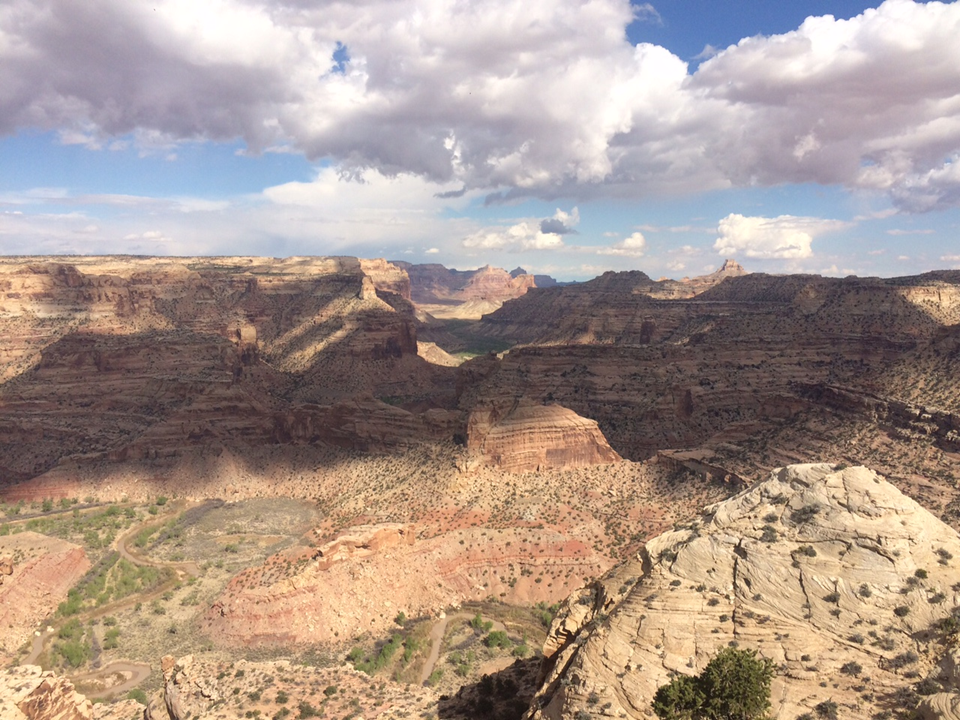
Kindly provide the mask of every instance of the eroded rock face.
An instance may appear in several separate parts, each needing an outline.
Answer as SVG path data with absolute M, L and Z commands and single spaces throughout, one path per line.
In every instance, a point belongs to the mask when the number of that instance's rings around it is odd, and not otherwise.
M 0 584 L 0 642 L 0 662 L 9 659 L 25 641 L 33 635 L 33 630 L 41 620 L 54 611 L 59 603 L 66 599 L 67 592 L 91 566 L 83 548 L 65 541 L 27 531 L 11 535 L 0 537 L 0 553 L 10 556 L 9 564 L 0 564 L 0 577 L 7 575 Z
M 951 529 L 870 470 L 860 467 L 838 470 L 828 465 L 798 465 L 776 471 L 769 479 L 725 502 L 707 508 L 703 517 L 685 528 L 659 536 L 645 545 L 640 566 L 620 568 L 610 576 L 620 583 L 620 600 L 574 604 L 556 620 L 547 648 L 549 657 L 539 701 L 543 708 L 530 717 L 566 718 L 588 709 L 587 699 L 594 693 L 614 716 L 637 718 L 648 716 L 653 693 L 674 673 L 697 674 L 719 649 L 734 641 L 773 660 L 778 669 L 772 692 L 772 716 L 791 720 L 827 698 L 839 704 L 841 717 L 867 718 L 897 700 L 896 692 L 926 675 L 941 676 L 937 623 L 960 604 L 955 557 L 960 557 L 960 537 Z M 943 717 L 951 716 L 943 708 L 956 706 L 956 696 L 931 700 Z M 866 676 L 870 678 L 871 696 L 862 694 Z
M 277 708 L 288 707 L 287 717 L 296 717 L 299 705 L 311 707 L 322 716 L 342 717 L 348 715 L 370 718 L 418 717 L 436 709 L 437 695 L 434 690 L 393 682 L 382 677 L 371 677 L 348 666 L 319 668 L 283 660 L 268 662 L 252 662 L 242 659 L 232 661 L 189 655 L 178 658 L 169 655 L 162 658 L 163 687 L 151 699 L 144 715 L 145 720 L 197 720 L 211 718 L 222 720 L 241 720 L 245 718 L 283 716 Z M 119 715 L 109 720 L 130 720 L 130 715 Z M 332 687 L 337 691 L 332 695 L 322 692 Z M 304 717 L 311 716 L 305 711 L 298 713 Z M 283 694 L 289 699 L 279 700 Z
M 450 436 L 461 424 L 459 413 L 437 409 L 415 414 L 367 396 L 331 406 L 303 405 L 275 415 L 274 436 L 279 443 L 320 443 L 354 450 L 379 451 L 408 448 L 428 440 L 439 440 Z
M 319 547 L 315 554 L 318 570 L 326 570 L 336 563 L 347 561 L 357 561 L 383 551 L 405 545 L 413 545 L 415 541 L 415 529 L 413 525 L 391 524 L 375 526 L 358 526 Z
M 619 455 L 612 450 L 595 422 L 559 405 L 544 405 L 522 404 L 502 413 L 491 407 L 480 407 L 471 413 L 468 423 L 467 447 L 484 464 L 511 472 L 528 472 L 551 468 L 570 468 L 612 463 L 620 460 Z
M 51 672 L 44 672 L 39 666 L 28 665 L 13 667 L 0 672 L 0 715 L 5 720 L 94 720 L 93 704 L 76 691 L 72 683 L 64 678 L 56 676 Z
M 548 528 L 516 527 L 494 531 L 477 526 L 418 539 L 414 525 L 386 525 L 353 527 L 306 556 L 295 558 L 281 555 L 270 559 L 265 565 L 239 573 L 201 621 L 204 632 L 225 645 L 294 644 L 337 641 L 363 632 L 384 633 L 393 625 L 393 619 L 401 609 L 409 617 L 429 615 L 456 604 L 495 596 L 508 603 L 528 605 L 541 601 L 557 602 L 580 584 L 585 576 L 597 576 L 610 567 L 611 562 L 584 542 Z
M 71 456 L 82 462 L 156 460 L 178 455 L 185 447 L 236 444 L 246 448 L 275 442 L 274 414 L 312 405 L 330 405 L 359 396 L 426 394 L 451 371 L 427 363 L 417 356 L 416 326 L 405 272 L 385 261 L 348 258 L 149 258 L 88 258 L 0 260 L 0 382 L 4 412 L 0 422 L 0 487 L 43 474 Z M 71 488 L 65 484 L 53 497 L 70 496 Z M 413 417 L 408 436 L 419 431 Z M 377 418 L 373 418 L 371 432 L 376 435 Z
M 610 273 L 579 285 L 533 290 L 479 321 L 474 332 L 490 338 L 521 343 L 480 378 L 469 362 L 460 368 L 472 381 L 461 383 L 460 405 L 468 410 L 485 403 L 558 403 L 596 421 L 611 445 L 620 455 L 639 461 L 661 450 L 737 445 L 728 455 L 745 455 L 750 438 L 818 412 L 821 402 L 800 388 L 824 384 L 881 397 L 888 406 L 900 402 L 957 414 L 958 384 L 943 382 L 956 362 L 956 327 L 960 321 L 960 272 L 895 279 L 749 275 L 730 276 L 690 299 L 658 298 L 650 288 L 657 284 L 641 273 Z M 797 449 L 795 440 L 781 447 L 779 463 L 823 456 L 811 448 Z M 934 428 L 932 440 L 941 451 L 957 452 L 956 441 L 942 443 Z M 745 464 L 771 469 L 760 452 L 752 452 Z M 876 417 L 857 409 L 850 416 L 872 424 Z
M 535 286 L 534 276 L 524 273 L 511 274 L 500 268 L 485 266 L 476 270 L 460 271 L 447 268 L 439 264 L 413 264 L 397 261 L 392 264 L 405 270 L 410 280 L 412 300 L 419 304 L 432 304 L 446 302 L 462 303 L 471 300 L 486 300 L 502 302 L 508 299 L 519 297 Z

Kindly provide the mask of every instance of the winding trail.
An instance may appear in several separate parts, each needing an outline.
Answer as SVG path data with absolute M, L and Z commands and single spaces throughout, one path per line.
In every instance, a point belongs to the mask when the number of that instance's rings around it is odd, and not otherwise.
M 438 659 L 447 628 L 451 622 L 475 617 L 476 612 L 458 612 L 440 619 L 432 626 L 429 636 L 432 644 L 431 650 L 421 672 L 420 682 L 421 686 L 427 681 L 434 670 Z M 501 622 L 493 620 L 492 629 L 506 632 L 505 626 Z
M 185 503 L 171 503 L 170 512 L 150 519 L 129 528 L 115 539 L 112 546 L 123 558 L 136 565 L 171 568 L 177 573 L 175 578 L 147 592 L 138 593 L 87 611 L 78 616 L 85 621 L 102 616 L 157 597 L 185 578 L 199 576 L 201 568 L 194 562 L 162 562 L 145 558 L 130 549 L 129 545 L 142 530 L 163 524 L 191 504 Z M 68 676 L 72 683 L 94 684 L 104 682 L 112 676 L 119 674 L 130 677 L 121 683 L 104 688 L 101 693 L 91 692 L 89 696 L 94 697 L 125 692 L 135 687 L 151 674 L 150 664 L 119 660 L 90 672 Z M 45 630 L 35 633 L 29 653 L 21 664 L 35 664 L 49 642 L 57 633 L 56 627 L 48 626 Z

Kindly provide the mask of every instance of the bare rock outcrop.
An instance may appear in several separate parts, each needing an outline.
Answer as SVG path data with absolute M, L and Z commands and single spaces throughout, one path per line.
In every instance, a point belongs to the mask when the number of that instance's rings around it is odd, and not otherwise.
M 0 636 L 0 662 L 9 659 L 26 640 L 31 637 L 38 623 L 56 609 L 57 605 L 65 599 L 68 591 L 90 567 L 90 563 L 82 547 L 68 542 L 29 531 L 0 537 L 0 554 L 9 555 L 9 562 L 0 566 L 0 577 L 7 576 L 0 585 L 0 627 L 4 628 Z
M 253 662 L 243 659 L 225 660 L 203 655 L 188 655 L 178 658 L 168 654 L 161 659 L 162 688 L 153 695 L 143 716 L 145 720 L 240 720 L 253 717 L 297 717 L 295 709 L 300 707 L 300 717 L 362 717 L 371 719 L 425 716 L 430 708 L 436 709 L 437 693 L 429 688 L 414 687 L 367 675 L 347 666 L 318 668 L 284 660 Z M 130 715 L 119 715 L 109 720 L 129 720 Z
M 509 273 L 504 269 L 485 266 L 475 270 L 461 271 L 450 269 L 438 264 L 425 264 L 415 265 L 394 260 L 395 265 L 405 270 L 410 279 L 412 300 L 424 311 L 436 318 L 451 319 L 477 319 L 500 308 L 504 302 L 521 296 L 536 285 L 534 276 L 520 272 Z
M 479 407 L 472 412 L 468 421 L 467 448 L 484 464 L 511 472 L 526 472 L 552 468 L 571 468 L 616 462 L 620 460 L 619 455 L 611 449 L 595 421 L 580 416 L 571 410 L 556 404 L 546 405 L 521 404 L 502 414 L 492 407 Z
M 948 694 L 924 701 L 930 718 L 954 717 L 957 689 L 939 664 L 945 653 L 941 622 L 960 606 L 955 557 L 960 557 L 960 536 L 870 470 L 860 467 L 841 469 L 822 464 L 790 466 L 774 472 L 770 479 L 706 510 L 703 518 L 648 542 L 632 572 L 623 566 L 609 576 L 619 583 L 619 597 L 605 605 L 599 601 L 573 605 L 556 619 L 547 645 L 548 657 L 534 718 L 571 718 L 603 706 L 611 716 L 638 718 L 649 716 L 653 693 L 675 673 L 697 674 L 719 649 L 734 642 L 774 661 L 777 671 L 772 690 L 772 717 L 792 719 L 827 700 L 837 703 L 844 718 L 868 718 L 886 708 L 914 709 L 917 701 L 911 686 L 925 676 L 944 684 Z
M 279 443 L 320 443 L 348 449 L 377 452 L 411 447 L 427 440 L 438 440 L 450 436 L 461 423 L 459 413 L 434 408 L 423 413 L 416 414 L 370 397 L 362 397 L 328 406 L 303 405 L 275 414 L 273 435 Z
M 77 691 L 70 681 L 51 672 L 44 672 L 40 667 L 31 665 L 12 667 L 0 673 L 0 715 L 5 720 L 94 720 L 93 704 Z

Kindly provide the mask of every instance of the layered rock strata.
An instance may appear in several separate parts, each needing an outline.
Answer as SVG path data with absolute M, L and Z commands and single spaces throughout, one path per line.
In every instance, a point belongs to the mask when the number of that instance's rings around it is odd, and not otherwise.
M 28 531 L 0 537 L 0 555 L 9 556 L 9 562 L 0 565 L 0 573 L 6 576 L 0 584 L 0 627 L 4 628 L 0 636 L 0 662 L 8 661 L 33 634 L 39 623 L 56 609 L 59 603 L 66 599 L 68 591 L 91 566 L 83 547 Z
M 308 554 L 295 557 L 280 555 L 270 559 L 264 566 L 240 573 L 202 619 L 203 631 L 226 645 L 297 644 L 339 641 L 365 629 L 375 633 L 387 632 L 399 610 L 411 617 L 430 615 L 452 605 L 495 597 L 512 604 L 532 604 L 539 601 L 557 602 L 582 583 L 583 578 L 599 575 L 610 567 L 611 561 L 583 542 L 548 528 L 518 527 L 494 530 L 476 526 L 425 538 L 416 538 L 414 525 L 381 525 L 354 527 Z
M 558 405 L 521 404 L 502 413 L 491 407 L 480 407 L 471 413 L 467 426 L 467 448 L 484 464 L 510 472 L 528 472 L 551 468 L 569 468 L 611 463 L 620 460 L 619 455 L 611 449 L 595 421 L 580 416 L 568 409 Z
M 820 407 L 817 399 L 797 390 L 804 385 L 834 385 L 957 414 L 957 384 L 945 382 L 957 345 L 952 327 L 960 323 L 960 273 L 945 273 L 892 280 L 751 275 L 728 278 L 691 299 L 659 300 L 644 291 L 650 279 L 635 273 L 609 274 L 580 285 L 531 291 L 477 324 L 489 337 L 524 343 L 497 362 L 485 357 L 461 366 L 461 373 L 472 380 L 460 383 L 460 404 L 467 409 L 487 403 L 558 403 L 596 421 L 613 448 L 623 456 L 641 460 L 663 449 L 693 449 L 723 434 L 722 442 L 738 443 L 771 426 L 789 423 Z M 747 460 L 762 464 L 758 456 Z
M 0 259 L 0 327 L 5 339 L 0 350 L 0 398 L 4 411 L 0 426 L 0 470 L 4 484 L 37 476 L 69 457 L 78 462 L 121 462 L 178 457 L 187 446 L 256 448 L 297 434 L 298 418 L 309 416 L 316 406 L 334 407 L 357 396 L 439 398 L 428 408 L 444 404 L 442 384 L 451 384 L 452 370 L 427 363 L 417 355 L 416 327 L 406 273 L 385 261 L 344 258 L 217 258 L 213 259 L 71 258 L 69 264 L 54 258 Z M 353 447 L 380 450 L 380 435 L 389 447 L 395 437 L 421 435 L 432 420 L 410 414 L 398 419 L 365 406 L 348 411 L 331 410 L 330 434 L 334 444 L 345 445 L 337 422 L 362 426 L 366 433 Z

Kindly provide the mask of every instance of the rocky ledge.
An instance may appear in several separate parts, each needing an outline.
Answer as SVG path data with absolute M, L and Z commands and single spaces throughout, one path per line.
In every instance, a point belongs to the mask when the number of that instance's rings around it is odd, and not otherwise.
M 957 566 L 960 550 L 958 534 L 869 469 L 816 464 L 791 466 L 773 472 L 769 479 L 726 501 L 707 508 L 700 519 L 649 541 L 636 559 L 618 567 L 599 582 L 569 599 L 547 642 L 542 685 L 530 718 L 649 717 L 654 692 L 676 674 L 698 674 L 720 648 L 730 645 L 753 649 L 776 664 L 771 715 L 790 720 L 831 710 L 845 718 L 881 717 L 878 713 L 919 710 L 926 718 L 954 718 L 958 707 L 956 638 L 960 600 Z

